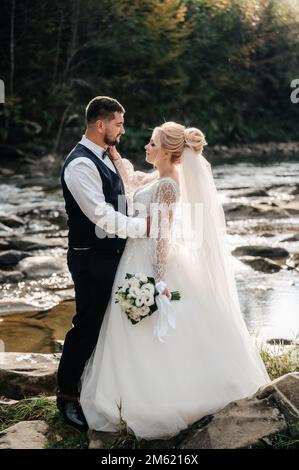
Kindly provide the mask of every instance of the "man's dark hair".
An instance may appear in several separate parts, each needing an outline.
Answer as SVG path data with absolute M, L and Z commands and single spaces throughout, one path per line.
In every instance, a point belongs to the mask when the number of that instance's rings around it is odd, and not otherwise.
M 85 115 L 87 124 L 94 122 L 99 119 L 107 120 L 109 121 L 113 119 L 115 112 L 125 113 L 125 110 L 121 104 L 115 99 L 110 97 L 104 96 L 97 96 L 90 101 L 87 106 Z

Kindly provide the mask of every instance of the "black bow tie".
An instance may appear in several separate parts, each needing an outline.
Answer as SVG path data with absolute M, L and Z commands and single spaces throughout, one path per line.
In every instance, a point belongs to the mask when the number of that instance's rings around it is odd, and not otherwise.
M 107 157 L 109 157 L 109 150 L 107 149 L 103 152 L 102 156 L 102 160 L 103 160 Z

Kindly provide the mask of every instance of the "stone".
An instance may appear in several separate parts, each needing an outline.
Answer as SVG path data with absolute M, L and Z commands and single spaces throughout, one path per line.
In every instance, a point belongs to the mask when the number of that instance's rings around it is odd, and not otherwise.
M 39 394 L 54 395 L 56 390 L 56 374 L 61 354 L 57 353 L 51 354 L 5 352 L 0 354 L 0 395 L 17 400 L 38 395 Z
M 269 259 L 260 257 L 248 256 L 242 256 L 238 259 L 242 262 L 252 267 L 254 270 L 267 273 L 274 273 L 279 271 L 282 269 L 280 265 L 274 263 Z
M 273 207 L 268 204 L 253 204 L 249 205 L 232 202 L 223 204 L 223 206 L 225 213 L 225 217 L 227 221 L 248 219 L 257 218 L 285 218 L 289 216 L 288 211 L 281 207 Z
M 9 215 L 11 216 L 5 215 L 1 215 L 0 218 L 0 222 L 7 226 L 11 228 L 16 228 L 20 226 L 23 226 L 25 223 L 23 219 L 15 215 Z
M 62 273 L 68 272 L 67 271 L 66 259 L 60 257 L 46 256 L 32 256 L 29 258 L 23 259 L 17 266 L 18 270 L 19 270 L 29 279 L 47 278 L 53 274 Z
M 33 237 L 13 238 L 10 241 L 10 247 L 19 250 L 29 251 L 60 247 L 65 248 L 65 242 L 59 238 L 47 238 L 39 236 L 39 237 L 31 236 Z
M 0 268 L 13 267 L 17 265 L 19 261 L 29 256 L 29 254 L 28 253 L 14 250 L 7 250 L 9 251 L 4 251 L 0 253 Z
M 2 238 L 0 238 L 0 250 L 8 250 L 10 248 L 10 244 L 9 243 L 6 239 Z M 0 231 L 1 229 L 1 222 L 0 224 Z
M 19 271 L 14 270 L 10 271 L 4 271 L 0 270 L 0 283 L 16 283 L 22 281 L 24 278 L 24 274 Z
M 286 260 L 286 265 L 291 268 L 294 269 L 299 269 L 299 253 L 297 252 L 293 253 L 292 253 L 290 257 Z
M 0 449 L 44 449 L 47 443 L 47 439 L 46 435 L 49 429 L 49 428 L 46 422 L 38 420 L 31 421 L 23 421 L 16 424 L 6 429 L 0 433 Z
M 280 408 L 292 413 L 298 420 L 298 436 L 299 434 L 299 372 L 293 372 L 278 378 L 262 388 L 257 394 L 258 398 L 262 399 L 269 396 L 269 395 L 273 395 L 276 402 Z
M 289 253 L 286 249 L 278 247 L 264 246 L 260 246 L 256 245 L 250 246 L 241 246 L 236 248 L 232 251 L 232 255 L 239 257 L 240 256 L 256 256 L 268 258 L 273 259 L 282 259 L 288 257 Z
M 192 429 L 178 446 L 179 449 L 238 449 L 258 447 L 262 446 L 264 438 L 271 439 L 277 433 L 287 433 L 287 424 L 283 415 L 276 406 L 273 406 L 268 398 L 261 400 L 254 397 L 233 402 L 226 406 L 222 411 L 218 412 L 206 426 L 198 429 Z
M 117 433 L 92 430 L 88 430 L 87 435 L 89 442 L 89 449 L 99 449 L 110 448 L 114 441 L 115 441 L 120 437 Z
M 245 188 L 247 189 L 238 190 L 234 193 L 234 197 L 267 197 L 268 195 L 267 191 L 265 189 L 261 188 Z
M 295 233 L 295 234 L 289 237 L 281 239 L 280 242 L 290 242 L 299 241 L 299 233 Z

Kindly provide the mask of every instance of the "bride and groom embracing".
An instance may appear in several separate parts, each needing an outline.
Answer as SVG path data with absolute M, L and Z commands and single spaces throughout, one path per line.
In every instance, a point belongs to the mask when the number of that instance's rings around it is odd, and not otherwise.
M 114 98 L 96 97 L 86 106 L 86 133 L 66 158 L 62 171 L 62 185 L 68 218 L 69 234 L 68 266 L 74 282 L 76 309 L 72 328 L 67 332 L 58 371 L 57 405 L 67 422 L 81 429 L 115 432 L 121 423 L 138 438 L 150 439 L 169 438 L 203 417 L 216 412 L 231 402 L 251 395 L 270 380 L 262 360 L 247 329 L 241 313 L 227 240 L 224 213 L 218 199 L 210 165 L 202 154 L 205 143 L 204 135 L 199 129 L 186 127 L 173 122 L 167 122 L 155 128 L 146 149 L 146 161 L 157 169 L 150 173 L 135 171 L 131 163 L 120 156 L 115 147 L 124 133 L 124 108 Z M 158 296 L 167 303 L 169 319 L 162 307 L 136 324 L 131 323 L 116 301 L 117 289 L 124 285 L 127 273 L 149 275 L 162 287 Z M 170 289 L 179 290 L 181 297 L 179 301 L 171 301 Z M 151 205 L 161 206 L 164 210 L 151 212 Z M 173 229 L 180 226 L 179 237 Z M 160 323 L 163 331 L 156 335 Z

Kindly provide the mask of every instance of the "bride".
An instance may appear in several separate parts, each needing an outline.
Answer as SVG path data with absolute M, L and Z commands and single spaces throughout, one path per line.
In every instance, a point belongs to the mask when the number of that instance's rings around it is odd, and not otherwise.
M 153 202 L 168 207 L 168 236 L 161 236 L 162 215 L 152 216 L 152 226 L 158 227 L 157 236 L 148 238 L 129 238 L 117 270 L 110 301 L 107 308 L 96 347 L 82 374 L 80 400 L 89 428 L 100 431 L 117 432 L 121 424 L 138 439 L 168 439 L 206 415 L 217 412 L 231 402 L 251 395 L 270 380 L 262 360 L 254 345 L 241 314 L 226 236 L 225 220 L 223 210 L 218 200 L 210 165 L 201 153 L 206 143 L 202 131 L 169 122 L 155 128 L 149 143 L 145 146 L 146 160 L 158 169 L 150 174 L 134 171 L 133 166 L 113 149 L 111 158 L 123 178 L 128 195 L 132 195 L 133 211 L 140 217 L 140 208 L 145 207 L 144 217 L 150 214 Z M 144 318 L 140 323 L 133 325 L 115 302 L 115 292 L 124 282 L 126 273 L 143 273 L 165 283 L 162 295 L 169 297 L 170 290 L 179 290 L 181 300 L 170 302 L 175 320 L 160 339 L 154 333 L 160 312 Z M 173 228 L 181 226 L 183 233 L 175 237 Z M 183 223 L 174 215 L 180 206 Z M 187 215 L 186 204 L 192 207 Z

